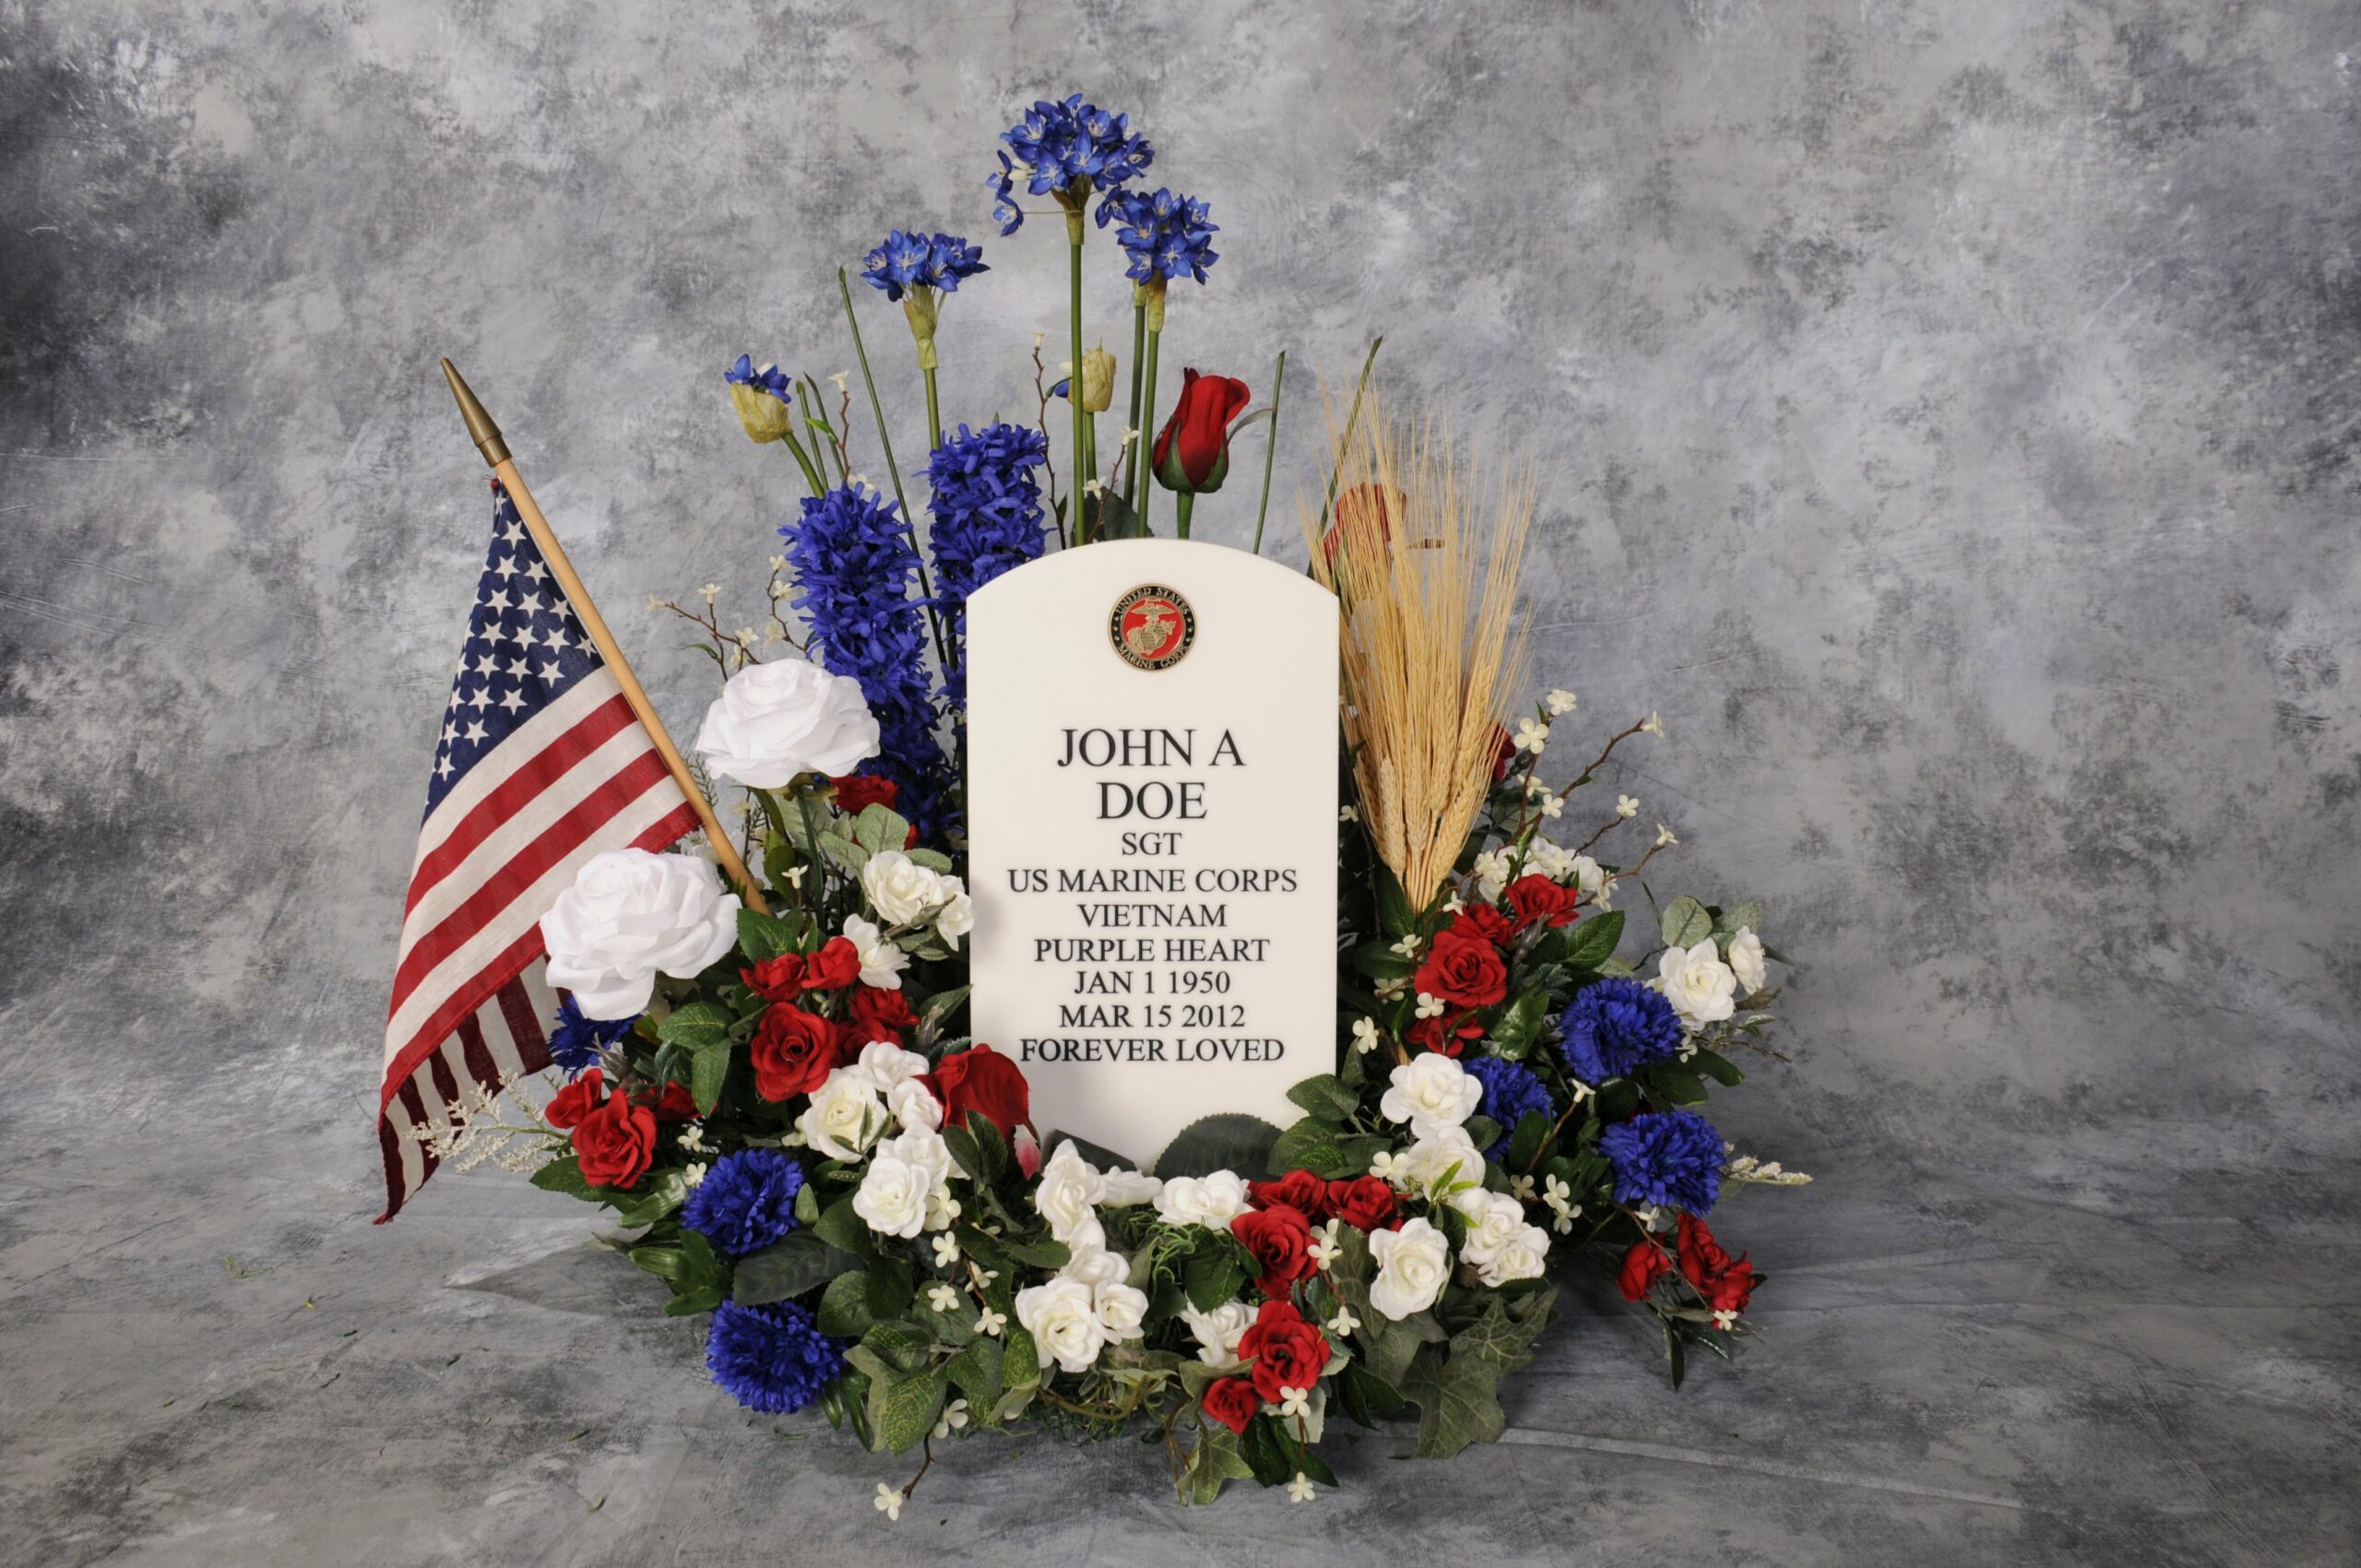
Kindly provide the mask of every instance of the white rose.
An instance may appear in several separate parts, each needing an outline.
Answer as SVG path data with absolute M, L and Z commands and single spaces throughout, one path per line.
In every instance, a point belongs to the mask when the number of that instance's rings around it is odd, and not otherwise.
M 1745 995 L 1751 995 L 1762 990 L 1767 981 L 1766 954 L 1759 935 L 1750 927 L 1742 927 L 1728 942 L 1727 960 Z
M 1202 1178 L 1180 1177 L 1166 1181 L 1154 1201 L 1159 1218 L 1171 1225 L 1195 1224 L 1226 1230 L 1233 1218 L 1248 1210 L 1251 1203 L 1245 1182 L 1232 1171 L 1218 1170 Z
M 911 925 L 922 921 L 949 897 L 950 891 L 942 885 L 949 878 L 912 860 L 900 849 L 887 849 L 873 854 L 862 867 L 860 880 L 869 902 L 887 926 Z
M 1488 1287 L 1497 1287 L 1516 1279 L 1539 1277 L 1544 1271 L 1549 1242 L 1548 1234 L 1539 1227 L 1528 1224 L 1519 1227 L 1515 1233 L 1482 1259 L 1476 1258 L 1471 1248 L 1462 1255 L 1477 1265 L 1479 1280 Z
M 936 912 L 934 919 L 935 929 L 955 952 L 960 939 L 973 930 L 973 909 L 970 897 L 957 876 L 945 876 L 943 880 L 955 889 Z
M 1433 1136 L 1418 1139 L 1408 1149 L 1387 1157 L 1387 1169 L 1371 1172 L 1384 1177 L 1400 1191 L 1433 1194 L 1441 1188 L 1481 1184 L 1482 1156 L 1463 1126 L 1446 1127 Z
M 897 945 L 884 939 L 878 926 L 858 916 L 848 916 L 843 923 L 842 934 L 855 944 L 860 966 L 859 978 L 861 983 L 886 990 L 900 990 L 900 972 L 908 968 L 909 960 Z
M 1127 1278 L 1130 1266 L 1123 1257 L 1109 1251 L 1101 1244 L 1074 1245 L 1067 1265 L 1058 1272 L 1060 1277 L 1077 1279 L 1096 1289 L 1104 1285 L 1123 1283 Z
M 1241 1337 L 1256 1320 L 1256 1309 L 1242 1301 L 1234 1300 L 1208 1313 L 1200 1313 L 1192 1305 L 1184 1303 L 1180 1313 L 1200 1346 L 1199 1359 L 1206 1365 L 1223 1369 L 1238 1364 L 1237 1348 Z
M 1393 1231 L 1376 1230 L 1368 1235 L 1371 1255 L 1380 1266 L 1368 1289 L 1371 1307 L 1390 1320 L 1397 1321 L 1432 1306 L 1451 1272 L 1449 1251 L 1445 1237 L 1423 1218 L 1415 1218 Z
M 1570 867 L 1575 885 L 1584 895 L 1595 897 L 1603 890 L 1606 881 L 1605 872 L 1597 861 L 1588 855 L 1577 855 L 1572 858 Z
M 1577 858 L 1553 841 L 1536 836 L 1528 847 L 1524 868 L 1527 873 L 1537 873 L 1560 882 L 1577 871 Z
M 858 1159 L 868 1144 L 882 1131 L 885 1116 L 874 1082 L 857 1068 L 838 1068 L 823 1083 L 795 1123 L 810 1146 L 831 1158 Z
M 879 1143 L 874 1150 L 875 1157 L 897 1158 L 922 1171 L 930 1178 L 928 1187 L 929 1193 L 946 1184 L 954 1169 L 954 1161 L 947 1144 L 933 1129 L 919 1126 L 906 1129 L 895 1137 Z
M 1710 936 L 1690 948 L 1669 947 L 1659 959 L 1659 974 L 1652 985 L 1667 998 L 1687 1026 L 1692 1028 L 1731 1017 L 1735 1012 L 1734 996 L 1738 977 L 1721 959 Z
M 1098 1314 L 1092 1287 L 1079 1280 L 1062 1277 L 1018 1291 L 1014 1301 L 1018 1321 L 1033 1336 L 1040 1366 L 1045 1369 L 1053 1362 L 1068 1372 L 1079 1373 L 1091 1368 L 1106 1341 L 1105 1328 Z
M 1101 1282 L 1094 1287 L 1093 1301 L 1103 1330 L 1109 1341 L 1121 1342 L 1142 1337 L 1148 1300 L 1143 1291 L 1120 1281 Z
M 1081 1158 L 1072 1141 L 1062 1141 L 1042 1169 L 1033 1202 L 1056 1240 L 1070 1246 L 1086 1223 L 1096 1224 L 1094 1206 L 1103 1190 L 1103 1182 L 1097 1170 Z
M 922 1167 L 882 1151 L 872 1159 L 852 1202 L 853 1210 L 874 1232 L 908 1239 L 917 1237 L 924 1229 L 928 1198 L 935 1188 L 931 1172 Z
M 929 1072 L 931 1065 L 925 1057 L 904 1049 L 893 1041 L 874 1040 L 863 1044 L 854 1068 L 864 1074 L 883 1091 L 889 1091 Z
M 1466 1122 L 1482 1101 L 1483 1082 L 1465 1073 L 1455 1059 L 1429 1051 L 1392 1070 L 1389 1087 L 1381 1100 L 1380 1111 L 1390 1121 L 1408 1123 L 1415 1137 L 1426 1138 Z
M 1514 1240 L 1526 1224 L 1523 1204 L 1509 1194 L 1476 1188 L 1454 1195 L 1449 1202 L 1468 1222 L 1462 1255 L 1465 1260 L 1478 1265 Z
M 1101 1178 L 1102 1193 L 1097 1201 L 1101 1206 L 1131 1206 L 1154 1201 L 1161 1192 L 1163 1184 L 1158 1179 L 1120 1167 L 1103 1172 Z
M 922 1127 L 931 1130 L 940 1130 L 943 1112 L 941 1104 L 925 1086 L 915 1081 L 897 1082 L 885 1092 L 885 1104 L 896 1122 L 905 1128 Z
M 599 1020 L 625 1019 L 646 1011 L 657 973 L 691 979 L 721 957 L 736 944 L 739 897 L 724 892 L 715 865 L 695 857 L 628 849 L 601 852 L 587 861 L 539 924 L 548 952 L 547 977 L 552 985 L 571 992 L 583 1015 Z
M 831 674 L 801 659 L 750 665 L 728 680 L 722 695 L 710 706 L 694 742 L 714 773 L 762 790 L 782 787 L 804 771 L 840 776 L 880 751 L 880 726 L 866 706 L 858 680 Z

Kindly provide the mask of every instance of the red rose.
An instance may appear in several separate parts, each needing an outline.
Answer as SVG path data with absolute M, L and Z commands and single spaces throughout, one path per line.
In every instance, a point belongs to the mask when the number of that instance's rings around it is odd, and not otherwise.
M 1489 942 L 1454 935 L 1448 929 L 1438 935 L 1430 954 L 1416 973 L 1413 983 L 1417 992 L 1436 997 L 1457 1008 L 1478 1008 L 1491 1005 L 1502 1000 L 1507 989 L 1507 972 L 1499 954 Z
M 699 1114 L 694 1098 L 686 1087 L 677 1083 L 668 1081 L 660 1094 L 651 1100 L 643 1093 L 641 1103 L 650 1104 L 658 1122 L 677 1122 L 694 1118 Z
M 897 781 L 884 778 L 854 775 L 831 778 L 838 808 L 848 814 L 857 814 L 871 804 L 881 804 L 892 809 L 896 805 L 899 787 Z
M 1323 540 L 1323 553 L 1332 563 L 1348 536 L 1355 543 L 1358 553 L 1374 557 L 1382 556 L 1392 537 L 1394 517 L 1405 508 L 1406 498 L 1401 490 L 1370 482 L 1349 487 L 1337 494 L 1334 509 L 1335 520 Z
M 1240 1360 L 1252 1361 L 1252 1376 L 1254 1391 L 1269 1403 L 1282 1402 L 1282 1389 L 1290 1387 L 1308 1391 L 1313 1388 L 1331 1354 L 1328 1341 L 1320 1328 L 1304 1319 L 1292 1301 L 1275 1300 L 1264 1302 L 1255 1322 L 1241 1337 L 1237 1350 Z
M 1240 1433 L 1260 1410 L 1262 1402 L 1253 1384 L 1246 1378 L 1234 1376 L 1217 1380 L 1207 1386 L 1202 1396 L 1202 1408 L 1206 1416 L 1236 1433 Z
M 1386 1181 L 1373 1176 L 1364 1176 L 1328 1183 L 1327 1203 L 1334 1215 L 1363 1231 L 1395 1228 L 1400 1222 L 1395 1192 Z
M 1315 1272 L 1309 1256 L 1310 1221 L 1301 1210 L 1281 1203 L 1237 1216 L 1231 1222 L 1232 1232 L 1260 1270 L 1258 1288 L 1269 1298 L 1285 1299 L 1292 1283 Z M 1322 1188 L 1324 1198 L 1324 1184 L 1315 1178 L 1307 1178 Z
M 1414 1021 L 1406 1034 L 1409 1043 L 1421 1050 L 1456 1058 L 1461 1055 L 1467 1043 L 1481 1037 L 1482 1026 L 1472 1014 L 1464 1013 L 1448 1016 L 1439 1016 Z
M 803 986 L 810 991 L 836 990 L 854 982 L 859 977 L 860 965 L 858 947 L 848 938 L 840 936 L 831 939 L 804 961 Z
M 1580 896 L 1577 889 L 1566 887 L 1547 877 L 1536 873 L 1522 876 L 1506 889 L 1505 897 L 1515 915 L 1515 929 L 1521 932 L 1539 921 L 1555 929 L 1569 924 L 1577 920 L 1576 908 Z
M 828 1020 L 794 1005 L 775 1004 L 765 1013 L 751 1045 L 757 1093 L 762 1099 L 776 1102 L 815 1090 L 840 1061 L 836 1029 Z
M 934 1071 L 919 1079 L 943 1106 L 945 1125 L 964 1126 L 970 1111 L 982 1113 L 1005 1134 L 1012 1134 L 1019 1124 L 1029 1122 L 1029 1087 L 1017 1064 L 985 1043 L 943 1059 Z
M 1685 1212 L 1678 1216 L 1679 1266 L 1682 1275 L 1706 1299 L 1712 1310 L 1743 1313 L 1750 1301 L 1756 1276 L 1747 1256 L 1732 1260 L 1703 1221 Z
M 741 968 L 740 978 L 747 987 L 766 1001 L 776 1004 L 792 1002 L 803 989 L 805 960 L 801 954 L 786 953 L 750 968 Z
M 1514 935 L 1515 930 L 1507 918 L 1491 905 L 1478 905 L 1462 909 L 1438 934 L 1438 941 L 1446 939 L 1481 941 L 1496 944 L 1504 944 Z
M 1619 1272 L 1619 1287 L 1627 1301 L 1637 1301 L 1645 1297 L 1655 1279 L 1669 1270 L 1671 1265 L 1662 1249 L 1651 1241 L 1643 1240 L 1628 1251 Z
M 636 1186 L 651 1166 L 658 1134 L 655 1115 L 647 1107 L 634 1105 L 626 1095 L 611 1095 L 573 1128 L 572 1139 L 582 1176 L 594 1185 L 628 1189 Z
M 1296 1170 L 1275 1181 L 1259 1181 L 1249 1183 L 1250 1195 L 1256 1207 L 1282 1205 L 1298 1209 L 1310 1218 L 1323 1219 L 1329 1217 L 1329 1184 L 1308 1170 Z
M 1156 440 L 1152 455 L 1155 475 L 1164 487 L 1179 492 L 1203 493 L 1219 490 L 1228 469 L 1228 426 L 1252 398 L 1246 383 L 1226 376 L 1202 375 L 1192 368 L 1184 370 L 1183 386 L 1172 416 Z
M 1493 728 L 1493 742 L 1492 777 L 1496 783 L 1506 778 L 1517 754 L 1513 738 L 1504 726 L 1496 723 Z
M 916 1027 L 919 1021 L 903 991 L 860 985 L 851 994 L 849 1004 L 850 1029 L 856 1037 L 854 1049 L 878 1039 L 899 1045 L 907 1043 L 903 1031 Z
M 544 1109 L 544 1119 L 554 1128 L 572 1129 L 602 1102 L 606 1096 L 601 1069 L 593 1066 L 579 1075 L 554 1095 Z

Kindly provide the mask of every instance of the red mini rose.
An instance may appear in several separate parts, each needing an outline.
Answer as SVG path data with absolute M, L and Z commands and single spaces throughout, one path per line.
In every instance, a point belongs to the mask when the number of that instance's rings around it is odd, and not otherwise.
M 1237 1351 L 1241 1360 L 1251 1361 L 1253 1389 L 1266 1402 L 1281 1403 L 1285 1387 L 1311 1391 L 1329 1359 L 1330 1346 L 1321 1328 L 1304 1319 L 1292 1301 L 1275 1300 L 1263 1303 L 1255 1323 L 1242 1335 Z
M 781 1004 L 769 1008 L 764 1015 L 751 1045 L 757 1093 L 764 1099 L 777 1102 L 815 1090 L 840 1061 L 836 1030 L 828 1020 L 799 1007 Z
M 543 1110 L 544 1118 L 552 1126 L 562 1130 L 575 1127 L 604 1100 L 606 1094 L 601 1069 L 592 1066 L 556 1093 Z
M 1292 1283 L 1315 1272 L 1309 1255 L 1311 1222 L 1303 1211 L 1287 1205 L 1276 1204 L 1237 1216 L 1231 1222 L 1232 1233 L 1259 1268 L 1258 1287 L 1267 1298 L 1285 1299 Z
M 1250 1196 L 1256 1208 L 1282 1205 L 1298 1209 L 1310 1218 L 1319 1220 L 1329 1217 L 1329 1183 L 1308 1170 L 1298 1169 L 1274 1181 L 1256 1181 L 1249 1183 Z
M 1240 1433 L 1260 1410 L 1262 1400 L 1253 1384 L 1247 1378 L 1232 1376 L 1217 1380 L 1208 1385 L 1202 1396 L 1202 1408 L 1206 1416 L 1236 1433 Z
M 628 1189 L 635 1187 L 650 1168 L 658 1136 L 656 1116 L 647 1107 L 633 1104 L 627 1095 L 611 1095 L 573 1129 L 572 1141 L 583 1178 L 594 1185 Z
M 943 1107 L 946 1126 L 964 1126 L 970 1111 L 982 1113 L 1006 1135 L 1029 1120 L 1029 1087 L 1017 1064 L 984 1043 L 943 1059 L 933 1073 L 919 1078 Z
M 915 1028 L 919 1020 L 903 991 L 860 985 L 850 994 L 848 1034 L 854 1051 L 872 1041 L 884 1040 L 898 1045 L 906 1044 L 905 1030 Z
M 1577 920 L 1576 907 L 1580 897 L 1578 889 L 1567 887 L 1541 874 L 1525 874 L 1506 888 L 1505 897 L 1515 916 L 1515 929 L 1520 932 L 1541 921 L 1553 929 L 1564 926 Z
M 1643 1240 L 1627 1253 L 1619 1271 L 1619 1287 L 1627 1301 L 1638 1301 L 1647 1294 L 1655 1280 L 1668 1271 L 1672 1265 L 1662 1249 L 1651 1241 Z
M 1414 987 L 1418 993 L 1434 996 L 1457 1008 L 1481 1008 L 1499 1003 L 1506 993 L 1508 971 L 1491 943 L 1466 936 L 1454 936 L 1451 928 L 1438 934 L 1430 956 L 1415 973 Z
M 827 991 L 840 989 L 857 980 L 861 968 L 858 948 L 848 938 L 838 936 L 831 939 L 804 961 L 803 986 L 808 991 Z
M 1477 905 L 1463 909 L 1439 934 L 1437 939 L 1479 940 L 1496 944 L 1506 944 L 1514 934 L 1516 929 L 1500 910 L 1489 905 Z
M 1482 1025 L 1471 1013 L 1416 1019 L 1406 1032 L 1407 1040 L 1418 1049 L 1455 1058 L 1461 1055 L 1467 1044 L 1482 1036 Z
M 1348 1224 L 1364 1230 L 1389 1229 L 1400 1225 L 1397 1196 L 1391 1185 L 1382 1179 L 1367 1176 L 1328 1182 L 1327 1202 L 1332 1213 Z
M 658 1122 L 675 1122 L 693 1119 L 699 1115 L 694 1098 L 686 1087 L 677 1083 L 667 1082 L 660 1095 L 651 1098 L 644 1093 L 640 1098 L 641 1103 L 649 1104 Z
M 1733 1260 L 1703 1221 L 1685 1212 L 1678 1216 L 1679 1266 L 1682 1275 L 1704 1297 L 1712 1310 L 1743 1313 L 1750 1301 L 1756 1277 L 1747 1255 Z
M 786 953 L 752 967 L 740 968 L 740 979 L 747 987 L 768 1002 L 778 1004 L 792 1002 L 804 989 L 805 958 L 801 954 Z
M 1492 777 L 1496 782 L 1505 779 L 1518 754 L 1513 738 L 1505 727 L 1496 723 L 1493 728 L 1493 746 Z
M 897 804 L 899 783 L 890 778 L 868 776 L 850 775 L 832 777 L 831 782 L 835 788 L 836 805 L 845 813 L 857 814 L 871 804 L 882 804 L 892 810 Z
M 1153 471 L 1159 483 L 1169 490 L 1202 494 L 1217 491 L 1228 469 L 1229 424 L 1252 398 L 1245 382 L 1219 375 L 1202 375 L 1192 368 L 1185 368 L 1182 388 L 1173 414 L 1155 442 L 1152 452 Z

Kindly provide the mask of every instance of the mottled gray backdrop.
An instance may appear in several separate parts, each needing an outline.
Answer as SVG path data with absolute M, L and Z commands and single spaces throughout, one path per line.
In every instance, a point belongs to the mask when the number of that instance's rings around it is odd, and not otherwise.
M 2349 1562 L 2356 1548 L 2356 1044 L 2361 577 L 2353 540 L 2361 482 L 2361 6 L 1911 0 L 1008 6 L 309 3 L 0 2 L 0 1553 L 41 1563 L 906 1562 L 919 1550 L 1028 1562 Z M 1344 1491 L 1304 1508 L 1252 1490 L 1185 1516 L 1168 1501 L 1160 1449 L 984 1439 L 957 1445 L 890 1530 L 868 1493 L 908 1472 L 802 1420 L 750 1420 L 703 1379 L 698 1324 L 658 1316 L 659 1290 L 584 1241 L 577 1207 L 493 1173 L 440 1179 L 397 1225 L 374 1229 L 378 1035 L 423 777 L 484 534 L 484 480 L 433 365 L 447 351 L 469 372 L 679 727 L 693 725 L 709 680 L 643 596 L 722 580 L 747 618 L 791 472 L 730 420 L 718 372 L 742 349 L 820 375 L 850 367 L 832 272 L 896 224 L 979 235 L 995 269 L 949 305 L 943 374 L 953 418 L 1030 411 L 1030 334 L 1063 321 L 1058 225 L 993 240 L 981 180 L 1015 110 L 1069 84 L 1139 115 L 1165 180 L 1212 200 L 1223 255 L 1210 286 L 1176 291 L 1167 359 L 1266 382 L 1275 350 L 1292 350 L 1275 548 L 1299 561 L 1293 500 L 1314 481 L 1315 369 L 1346 380 L 1373 331 L 1393 391 L 1543 461 L 1548 496 L 1528 576 L 1540 678 L 1583 695 L 1554 758 L 1653 707 L 1668 731 L 1611 778 L 1681 834 L 1679 884 L 1766 897 L 1773 941 L 1810 960 L 1785 1003 L 1796 1057 L 1716 1112 L 1744 1146 L 1821 1174 L 1806 1192 L 1746 1196 L 1715 1218 L 1770 1270 L 1754 1350 L 1670 1394 L 1642 1324 L 1594 1288 L 1512 1397 L 1513 1444 L 1441 1467 L 1397 1467 L 1391 1436 L 1343 1446 Z M 863 297 L 908 456 L 922 429 L 899 321 Z M 1101 237 L 1089 309 L 1128 355 L 1124 288 Z M 1245 542 L 1251 491 L 1206 503 L 1202 532 Z

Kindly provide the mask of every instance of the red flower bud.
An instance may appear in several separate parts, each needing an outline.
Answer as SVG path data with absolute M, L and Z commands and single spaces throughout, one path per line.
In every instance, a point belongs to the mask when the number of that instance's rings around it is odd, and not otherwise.
M 965 1126 L 969 1112 L 980 1112 L 1008 1136 L 1019 1125 L 1029 1122 L 1029 1087 L 1016 1063 L 982 1043 L 943 1059 L 933 1073 L 919 1078 L 943 1106 L 945 1126 Z
M 1182 391 L 1172 416 L 1156 440 L 1151 458 L 1157 481 L 1169 490 L 1196 493 L 1217 492 L 1224 481 L 1228 468 L 1228 426 L 1252 398 L 1246 383 L 1230 377 L 1201 375 L 1195 369 L 1185 369 Z

